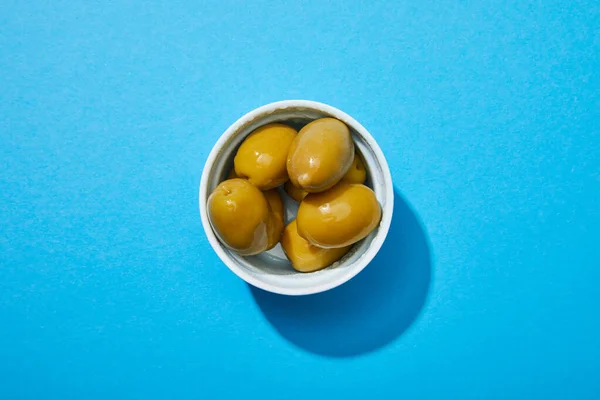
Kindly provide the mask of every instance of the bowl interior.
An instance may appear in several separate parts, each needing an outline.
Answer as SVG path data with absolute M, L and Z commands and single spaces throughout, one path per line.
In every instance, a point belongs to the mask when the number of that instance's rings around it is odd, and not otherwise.
M 305 125 L 315 119 L 329 116 L 340 119 L 347 124 L 351 131 L 357 152 L 363 157 L 367 171 L 366 185 L 373 189 L 378 200 L 382 206 L 382 221 L 391 218 L 386 213 L 386 203 L 390 201 L 385 186 L 384 167 L 387 171 L 387 165 L 382 165 L 371 145 L 374 140 L 365 138 L 365 129 L 344 113 L 308 107 L 298 106 L 294 107 L 275 107 L 246 119 L 242 118 L 227 131 L 215 147 L 216 155 L 213 162 L 205 167 L 203 178 L 207 180 L 203 191 L 201 185 L 200 204 L 206 204 L 207 197 L 218 184 L 224 180 L 233 166 L 233 159 L 238 148 L 248 134 L 263 125 L 274 122 L 282 122 L 299 130 Z M 302 294 L 319 291 L 315 288 L 332 286 L 331 282 L 345 282 L 344 276 L 353 275 L 365 266 L 361 265 L 361 258 L 368 250 L 379 233 L 381 225 L 368 236 L 354 245 L 349 253 L 331 266 L 313 273 L 301 273 L 294 270 L 285 255 L 280 244 L 271 250 L 254 256 L 241 256 L 225 247 L 215 238 L 211 228 L 207 225 L 203 216 L 206 231 L 214 246 L 215 240 L 219 248 L 217 253 L 234 272 L 250 283 L 267 290 L 288 294 Z M 286 224 L 294 219 L 299 205 L 286 194 L 282 187 L 279 188 L 286 210 Z

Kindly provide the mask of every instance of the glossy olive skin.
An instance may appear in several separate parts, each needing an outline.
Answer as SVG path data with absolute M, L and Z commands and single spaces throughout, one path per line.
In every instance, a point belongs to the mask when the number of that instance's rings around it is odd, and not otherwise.
M 240 178 L 246 179 L 258 188 L 262 190 L 266 190 L 274 188 L 282 184 L 288 180 L 287 168 L 286 165 L 288 153 L 291 145 L 297 135 L 297 131 L 289 126 L 277 123 L 273 123 L 261 127 L 257 129 L 246 138 L 238 150 L 234 159 L 235 174 Z
M 351 184 L 341 183 L 324 192 L 309 194 L 301 203 L 298 210 L 297 218 L 298 234 L 314 245 L 325 248 L 337 248 L 350 245 L 364 238 L 377 227 L 381 218 L 381 208 L 372 190 L 366 186 L 359 184 Z
M 268 237 L 268 247 L 264 250 L 269 250 L 275 246 L 280 240 L 284 226 L 284 209 L 282 200 L 279 192 L 276 188 L 262 192 L 269 206 L 269 218 L 267 227 Z M 231 169 L 228 175 L 227 179 L 233 179 L 238 178 L 235 172 L 235 169 Z
M 263 192 L 263 194 L 269 206 L 268 235 L 268 244 L 266 250 L 273 248 L 280 240 L 284 229 L 284 209 L 282 200 L 279 191 L 276 189 L 273 189 Z
M 233 179 L 225 181 L 218 185 L 208 198 L 207 207 L 209 219 L 212 227 L 220 241 L 231 249 L 242 255 L 250 255 L 257 254 L 267 249 L 269 244 L 268 228 L 270 207 L 263 193 L 247 181 L 240 179 Z
M 291 145 L 287 160 L 287 170 L 291 181 L 297 187 L 311 193 L 324 191 L 338 183 L 350 167 L 354 158 L 354 146 L 349 129 L 343 122 L 333 118 L 322 118 L 313 121 L 302 128 Z
M 301 202 L 308 194 L 308 192 L 293 185 L 294 184 L 290 181 L 289 181 L 284 184 L 284 189 L 289 196 L 293 199 L 298 202 Z
M 341 182 L 363 184 L 366 179 L 366 168 L 360 155 L 355 152 L 354 160 L 345 175 L 342 177 Z M 295 186 L 291 180 L 285 183 L 284 188 L 287 194 L 297 202 L 301 202 L 308 194 L 308 192 Z
M 346 173 L 341 180 L 341 182 L 350 183 L 363 184 L 366 179 L 366 168 L 363 161 L 361 156 L 356 152 L 352 163 L 350 167 Z
M 297 226 L 296 219 L 286 226 L 281 240 L 282 246 L 294 269 L 300 272 L 313 272 L 325 268 L 341 258 L 350 250 L 351 246 L 328 249 L 318 247 L 311 244 L 299 235 L 297 231 Z

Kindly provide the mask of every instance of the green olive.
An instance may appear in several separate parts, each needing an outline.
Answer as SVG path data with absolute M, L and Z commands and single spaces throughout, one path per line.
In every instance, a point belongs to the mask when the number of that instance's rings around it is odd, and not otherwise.
M 241 145 L 236 154 L 234 160 L 235 174 L 240 178 L 246 179 L 258 188 L 262 190 L 266 190 L 274 188 L 282 184 L 288 180 L 288 175 L 286 166 L 287 156 L 291 145 L 297 135 L 297 131 L 289 126 L 278 123 L 273 123 L 261 127 L 257 129 L 248 136 Z
M 361 157 L 358 153 L 355 152 L 354 160 L 345 175 L 342 177 L 341 182 L 350 183 L 356 183 L 361 184 L 365 182 L 366 178 L 366 169 Z M 295 186 L 291 180 L 285 183 L 284 188 L 288 195 L 296 201 L 301 202 L 306 196 L 308 192 Z
M 328 249 L 318 247 L 311 244 L 298 234 L 296 219 L 286 226 L 281 239 L 282 246 L 294 269 L 301 272 L 313 272 L 328 266 L 341 258 L 350 250 L 351 246 Z
M 381 208 L 373 191 L 369 188 L 361 184 L 351 184 L 341 183 L 324 192 L 309 194 L 302 202 L 299 207 L 297 216 L 298 234 L 314 245 L 325 248 L 337 248 L 350 245 L 364 238 L 379 225 L 381 217 Z
M 366 179 L 366 169 L 361 157 L 358 153 L 355 153 L 354 159 L 351 166 L 343 177 L 341 182 L 363 184 Z
M 330 188 L 340 181 L 351 165 L 354 157 L 354 146 L 349 129 L 343 122 L 333 118 L 322 118 L 313 121 L 302 128 L 291 145 L 287 159 L 287 169 L 290 179 L 295 186 L 308 192 L 320 192 Z
M 240 179 L 232 179 L 221 182 L 209 196 L 207 205 L 209 220 L 217 236 L 223 244 L 242 255 L 250 255 L 257 254 L 267 249 L 269 244 L 269 223 L 270 207 L 265 197 L 261 191 L 247 181 Z
M 280 240 L 284 225 L 284 211 L 282 199 L 277 189 L 272 189 L 262 192 L 269 206 L 269 217 L 267 229 L 268 233 L 268 245 L 266 250 L 269 250 L 275 246 Z M 228 175 L 228 179 L 233 179 L 238 178 L 235 172 L 235 169 L 231 169 Z

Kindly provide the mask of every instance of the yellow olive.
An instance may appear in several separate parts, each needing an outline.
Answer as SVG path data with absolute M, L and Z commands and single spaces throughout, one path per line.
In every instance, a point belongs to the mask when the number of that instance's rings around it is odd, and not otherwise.
M 217 236 L 223 244 L 242 255 L 248 255 L 257 254 L 267 249 L 269 242 L 268 228 L 269 222 L 269 205 L 262 192 L 246 180 L 238 179 L 231 179 L 223 182 L 216 187 L 209 197 L 207 206 L 210 222 Z
M 301 202 L 308 193 L 308 192 L 305 191 L 293 185 L 291 181 L 289 181 L 285 183 L 284 188 L 287 194 L 297 202 Z
M 284 211 L 282 199 L 277 189 L 273 189 L 263 192 L 269 206 L 270 211 L 268 225 L 268 245 L 266 251 L 272 248 L 280 241 L 284 226 Z
M 275 246 L 280 240 L 284 225 L 284 212 L 282 199 L 277 189 L 272 189 L 262 192 L 269 206 L 269 217 L 267 229 L 268 235 L 268 245 L 266 250 L 269 250 Z M 238 178 L 235 172 L 235 169 L 231 169 L 228 175 L 228 179 L 233 179 Z
M 295 186 L 308 192 L 318 192 L 326 190 L 332 187 L 341 179 L 351 166 L 354 156 L 354 145 L 348 127 L 342 122 L 333 118 L 322 118 L 311 122 L 302 128 L 291 145 L 287 160 L 287 169 L 290 179 Z
M 261 190 L 267 190 L 279 186 L 288 180 L 288 176 L 286 166 L 286 161 L 290 146 L 297 135 L 297 131 L 289 126 L 277 123 L 273 123 L 260 127 L 250 134 L 243 142 L 238 150 L 234 159 L 235 172 L 239 178 L 247 179 L 251 183 Z
M 358 153 L 355 153 L 354 159 L 351 166 L 346 173 L 340 182 L 361 184 L 365 182 L 366 178 L 366 169 L 361 157 Z
M 372 190 L 364 185 L 341 183 L 324 192 L 309 194 L 302 202 L 299 207 L 297 217 L 298 233 L 312 244 L 324 248 L 336 248 L 350 245 L 364 238 L 379 224 L 381 217 L 381 208 Z
M 365 182 L 366 178 L 366 168 L 360 155 L 355 152 L 354 160 L 345 175 L 342 177 L 341 182 L 350 183 L 356 183 L 361 184 Z M 306 196 L 308 192 L 295 186 L 291 180 L 285 183 L 284 188 L 288 195 L 296 201 L 301 202 Z
M 350 250 L 351 246 L 328 249 L 318 247 L 311 244 L 299 235 L 297 231 L 297 224 L 295 219 L 285 227 L 281 241 L 283 249 L 291 262 L 294 269 L 301 272 L 313 272 L 328 266 L 341 258 Z

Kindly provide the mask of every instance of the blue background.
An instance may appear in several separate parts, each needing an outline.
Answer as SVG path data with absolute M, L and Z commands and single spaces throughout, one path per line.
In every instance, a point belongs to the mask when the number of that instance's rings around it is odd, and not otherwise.
M 319 399 L 324 398 L 600 398 L 600 96 L 600 7 L 596 1 L 473 1 L 367 2 L 117 1 L 8 1 L 0 5 L 0 399 L 235 398 Z M 285 298 L 251 289 L 219 262 L 205 238 L 198 213 L 197 190 L 204 161 L 217 138 L 234 120 L 257 106 L 292 97 L 328 102 L 352 115 L 371 131 L 387 155 L 396 188 L 396 210 L 390 238 L 372 265 L 347 285 L 317 297 Z

